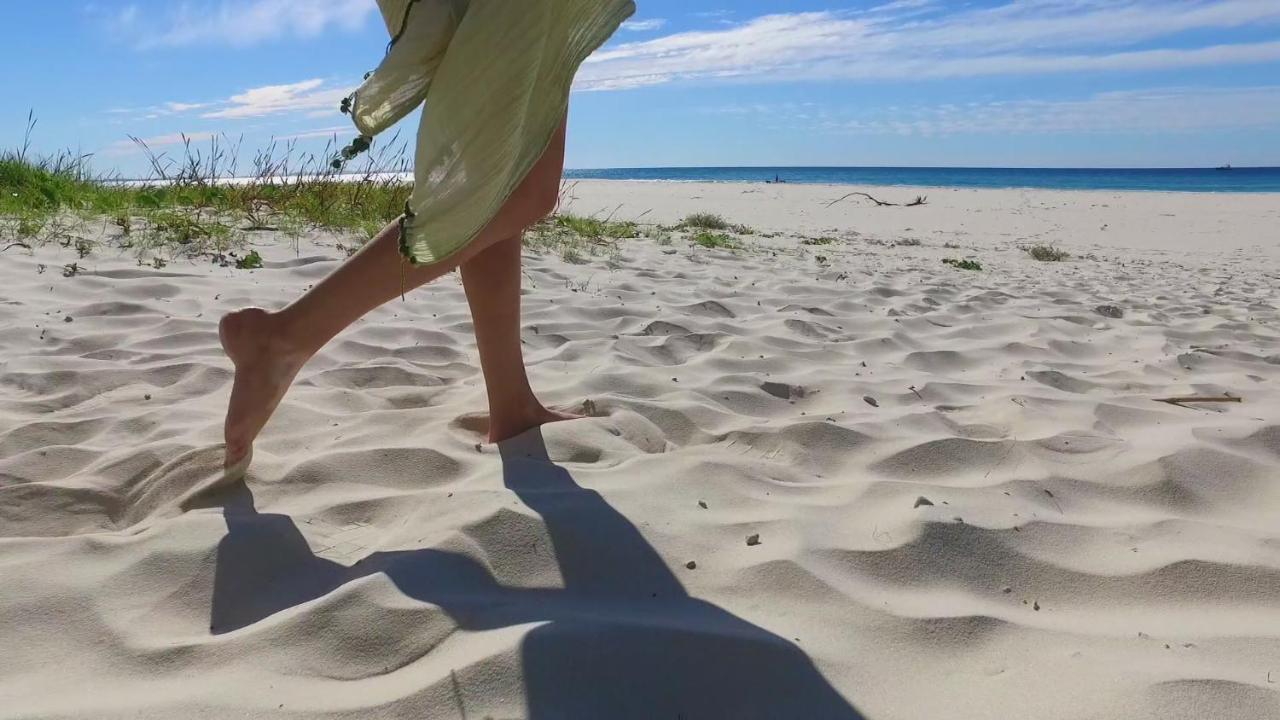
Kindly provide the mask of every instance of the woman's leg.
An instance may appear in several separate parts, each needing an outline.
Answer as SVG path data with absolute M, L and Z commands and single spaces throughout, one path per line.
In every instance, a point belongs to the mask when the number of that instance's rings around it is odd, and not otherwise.
M 520 301 L 521 291 L 521 238 L 516 236 L 495 244 L 461 266 L 462 278 L 473 317 L 474 327 L 489 403 L 489 421 L 488 434 L 490 442 L 501 442 L 535 427 L 574 416 L 546 409 L 533 394 L 527 375 L 522 354 Z
M 242 461 L 304 363 L 338 333 L 371 310 L 472 260 L 495 244 L 519 238 L 522 231 L 554 210 L 563 164 L 565 127 L 563 123 L 548 149 L 493 220 L 468 247 L 445 262 L 411 268 L 399 253 L 399 223 L 392 223 L 358 253 L 287 308 L 275 313 L 253 308 L 225 316 L 219 326 L 222 343 L 236 370 L 224 431 L 227 445 L 226 462 L 229 467 Z M 483 318 L 476 318 L 477 335 L 483 322 Z M 506 385 L 501 377 L 493 379 L 499 387 Z M 516 290 L 518 303 L 519 272 L 517 267 Z M 518 345 L 518 320 L 514 331 Z

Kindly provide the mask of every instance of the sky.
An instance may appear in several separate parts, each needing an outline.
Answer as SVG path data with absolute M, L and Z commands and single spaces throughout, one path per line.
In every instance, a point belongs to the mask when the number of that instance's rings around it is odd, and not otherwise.
M 1280 166 L 1280 0 L 638 0 L 638 13 L 580 69 L 573 93 L 567 159 L 570 168 L 713 166 L 1211 167 L 1223 164 Z M 318 153 L 336 136 L 344 143 L 355 135 L 338 109 L 340 101 L 381 59 L 389 37 L 372 0 L 48 0 L 6 4 L 7 40 L 0 47 L 5 102 L 0 110 L 0 147 L 21 145 L 29 108 L 38 118 L 31 145 L 46 153 L 65 148 L 92 155 L 94 169 L 135 177 L 148 174 L 148 163 L 131 136 L 170 158 L 181 155 L 184 136 L 203 149 L 214 139 L 248 157 L 274 140 Z M 401 127 L 402 138 L 413 138 L 418 120 L 411 116 Z

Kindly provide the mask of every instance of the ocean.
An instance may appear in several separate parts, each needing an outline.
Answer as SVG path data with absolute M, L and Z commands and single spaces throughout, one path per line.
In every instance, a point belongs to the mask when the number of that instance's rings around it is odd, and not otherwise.
M 1020 168 L 827 167 L 704 167 L 700 168 L 634 168 L 565 170 L 566 179 L 727 182 L 767 182 L 776 178 L 788 183 L 978 188 L 1024 188 L 1070 190 L 1105 190 L 1191 192 L 1280 192 L 1280 167 L 1213 169 L 1054 169 Z

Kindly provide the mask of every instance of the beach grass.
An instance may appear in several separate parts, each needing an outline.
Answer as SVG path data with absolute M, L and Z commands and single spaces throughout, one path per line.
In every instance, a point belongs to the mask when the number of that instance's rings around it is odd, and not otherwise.
M 706 212 L 700 212 L 687 215 L 682 223 L 683 227 L 688 229 L 717 230 L 721 231 L 730 229 L 730 223 L 721 216 L 717 214 Z
M 749 235 L 754 234 L 754 230 L 746 225 L 732 223 L 720 215 L 707 212 L 699 212 L 687 215 L 679 226 L 683 229 L 697 231 L 725 231 L 740 235 Z
M 584 217 L 571 214 L 558 214 L 552 217 L 557 226 L 577 235 L 590 239 L 602 240 L 607 239 L 632 239 L 640 236 L 638 225 L 634 222 L 615 221 L 589 217 Z
M 957 269 L 973 271 L 981 271 L 983 268 L 979 262 L 973 260 L 965 259 L 961 260 L 952 258 L 942 259 L 943 263 Z
M 137 140 L 152 170 L 145 179 L 129 179 L 95 174 L 90 165 L 91 157 L 67 152 L 38 158 L 29 151 L 33 117 L 22 147 L 0 153 L 0 242 L 26 245 L 54 243 L 77 248 L 82 259 L 93 251 L 88 237 L 109 237 L 114 245 L 137 252 L 140 262 L 181 256 L 206 257 L 247 269 L 254 267 L 253 254 L 243 254 L 255 232 L 273 232 L 297 239 L 310 229 L 333 232 L 339 236 L 339 248 L 351 254 L 402 214 L 412 189 L 407 147 L 393 139 L 366 155 L 358 170 L 335 171 L 327 159 L 335 153 L 303 154 L 293 145 L 274 143 L 255 153 L 247 172 L 240 172 L 236 159 L 241 155 L 239 143 L 224 137 L 200 142 L 185 140 L 174 154 L 156 152 Z M 525 233 L 525 244 L 531 251 L 558 253 L 566 262 L 584 263 L 594 256 L 617 258 L 616 241 L 647 237 L 664 246 L 672 243 L 672 231 L 628 221 L 558 212 Z M 88 232 L 90 224 L 107 226 L 108 233 Z
M 728 235 L 721 233 L 716 233 L 707 231 L 703 231 L 694 234 L 689 240 L 695 244 L 704 248 L 734 250 L 740 249 L 740 246 Z
M 115 227 L 121 245 L 145 252 L 215 253 L 243 245 L 248 233 L 273 230 L 296 236 L 310 227 L 362 236 L 367 239 L 402 213 L 411 190 L 405 146 L 393 140 L 367 156 L 357 170 L 335 171 L 329 164 L 328 153 L 304 154 L 291 143 L 274 143 L 254 154 L 251 166 L 243 173 L 238 166 L 239 143 L 224 137 L 198 143 L 187 139 L 175 155 L 157 152 L 136 140 L 152 168 L 147 178 L 130 179 L 94 173 L 90 156 L 66 152 L 40 158 L 30 152 L 31 119 L 23 146 L 0 153 L 0 239 L 25 242 L 73 242 L 82 223 L 105 220 Z
M 1061 262 L 1070 259 L 1071 255 L 1066 251 L 1047 245 L 1036 245 L 1026 250 L 1032 258 L 1038 261 L 1045 262 Z
M 320 154 L 301 153 L 293 143 L 273 143 L 251 154 L 252 160 L 243 172 L 239 165 L 241 142 L 224 136 L 198 141 L 186 138 L 172 151 L 158 151 L 135 139 L 151 170 L 145 178 L 125 178 L 95 173 L 90 156 L 68 152 L 36 157 L 30 150 L 30 136 L 37 122 L 31 117 L 22 147 L 0 152 L 0 246 L 31 246 L 52 243 L 75 248 L 80 259 L 90 256 L 98 243 L 133 252 L 140 263 L 158 266 L 178 258 L 204 258 L 243 269 L 257 268 L 261 260 L 249 250 L 256 233 L 273 233 L 297 240 L 311 230 L 334 233 L 338 248 L 350 256 L 402 214 L 412 189 L 408 147 L 393 138 L 339 171 L 328 160 L 336 153 L 337 138 Z M 526 232 L 523 241 L 530 252 L 557 254 L 568 263 L 583 264 L 598 258 L 613 266 L 622 262 L 618 241 L 643 238 L 665 247 L 681 237 L 702 248 L 728 250 L 744 249 L 739 236 L 756 234 L 752 229 L 710 212 L 693 213 L 673 227 L 558 211 Z

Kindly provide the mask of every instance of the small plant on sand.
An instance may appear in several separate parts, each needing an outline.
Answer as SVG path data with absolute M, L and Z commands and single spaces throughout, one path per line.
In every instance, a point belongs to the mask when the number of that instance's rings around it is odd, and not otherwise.
M 639 237 L 638 227 L 635 222 L 614 221 L 595 218 L 577 216 L 570 214 L 555 215 L 554 221 L 556 226 L 578 235 L 594 241 L 609 239 L 630 239 Z
M 221 235 L 228 234 L 228 229 L 216 223 L 204 221 L 196 214 L 174 211 L 161 211 L 153 213 L 150 217 L 150 228 L 156 233 L 161 235 L 166 241 L 184 245 L 189 244 L 199 239 L 211 237 L 216 234 Z
M 710 249 L 716 249 L 737 250 L 739 247 L 728 235 L 704 231 L 696 234 L 691 238 L 693 243 L 702 247 Z
M 941 260 L 943 263 L 955 268 L 964 270 L 979 271 L 983 269 L 979 262 L 967 259 L 963 260 L 949 258 Z
M 916 238 L 903 238 L 895 242 L 893 246 L 904 247 L 915 247 L 922 246 L 923 242 Z
M 568 263 L 581 265 L 589 262 L 581 253 L 576 246 L 567 246 L 562 249 L 561 256 L 562 260 Z
M 721 216 L 716 214 L 703 212 L 692 214 L 686 217 L 682 224 L 683 227 L 692 229 L 713 230 L 723 231 L 731 229 L 731 224 Z
M 608 255 L 606 261 L 606 266 L 611 270 L 621 270 L 624 266 L 624 257 L 621 250 L 615 246 Z
M 244 270 L 261 269 L 263 266 L 263 260 L 260 254 L 255 249 L 246 255 L 236 260 L 236 268 Z
M 801 245 L 816 246 L 822 246 L 834 244 L 838 242 L 837 238 L 823 236 L 825 237 L 813 238 L 808 238 L 801 241 Z
M 617 255 L 616 240 L 639 238 L 642 232 L 637 222 L 577 216 L 565 212 L 545 219 L 527 231 L 524 236 L 524 246 L 534 252 L 557 252 L 567 263 L 584 264 L 589 261 L 584 254 L 597 255 L 607 252 Z
M 522 238 L 524 246 L 533 252 L 547 252 L 558 250 L 562 245 L 567 234 L 545 221 L 528 229 Z
M 663 246 L 668 246 L 672 244 L 673 238 L 671 230 L 661 226 L 652 226 L 645 229 L 644 236 L 658 245 Z
M 46 219 L 42 216 L 33 214 L 20 216 L 17 221 L 16 230 L 17 237 L 26 239 L 36 237 L 45 227 Z
M 1043 262 L 1059 262 L 1067 260 L 1071 257 L 1068 252 L 1046 245 L 1037 245 L 1026 250 L 1035 260 Z

